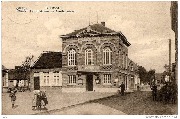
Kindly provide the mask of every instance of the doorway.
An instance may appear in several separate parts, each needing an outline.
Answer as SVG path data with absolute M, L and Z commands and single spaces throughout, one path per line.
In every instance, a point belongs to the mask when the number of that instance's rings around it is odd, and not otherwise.
M 89 91 L 93 91 L 93 75 L 87 75 L 86 78 L 86 90 Z
M 40 81 L 39 77 L 34 77 L 34 90 L 40 90 Z

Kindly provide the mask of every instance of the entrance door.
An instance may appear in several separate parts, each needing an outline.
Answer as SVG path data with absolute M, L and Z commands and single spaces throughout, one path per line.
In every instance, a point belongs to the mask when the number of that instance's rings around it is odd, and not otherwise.
M 89 91 L 93 91 L 93 75 L 87 75 L 86 78 L 86 90 Z
M 40 81 L 39 77 L 34 77 L 34 90 L 40 90 Z

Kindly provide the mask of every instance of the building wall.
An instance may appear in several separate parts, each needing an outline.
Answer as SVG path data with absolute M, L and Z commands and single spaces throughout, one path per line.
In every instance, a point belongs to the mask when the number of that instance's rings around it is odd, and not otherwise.
M 40 86 L 41 88 L 46 87 L 61 87 L 62 85 L 62 72 L 60 68 L 55 68 L 53 69 L 32 69 L 30 77 L 31 77 L 30 80 L 31 80 L 30 83 L 31 81 L 30 86 L 33 91 L 34 89 L 34 77 L 39 77 L 40 81 Z
M 8 87 L 8 73 L 4 73 L 6 74 L 2 77 L 3 82 L 2 83 L 3 87 Z
M 76 91 L 82 90 L 80 91 L 86 91 L 86 74 L 88 72 L 93 74 L 93 87 L 94 91 L 100 91 L 101 88 L 117 88 L 121 83 L 121 82 L 125 80 L 124 77 L 127 76 L 126 80 L 129 85 L 128 66 L 128 50 L 127 46 L 124 45 L 121 39 L 117 36 L 105 36 L 103 37 L 95 37 L 75 38 L 63 39 L 62 48 L 62 70 L 63 88 L 67 88 L 62 90 L 66 91 L 65 90 L 67 89 L 69 91 L 74 88 L 79 88 Z M 109 46 L 112 51 L 112 65 L 103 65 L 103 48 L 104 48 Z M 90 67 L 85 65 L 85 51 L 88 47 L 89 48 L 93 50 L 93 54 L 94 64 L 91 69 L 89 68 L 89 69 L 87 68 Z M 76 54 L 77 58 L 76 66 L 68 66 L 68 52 L 70 49 L 74 49 L 76 51 L 77 55 Z M 102 76 L 105 74 L 111 74 L 111 84 L 109 85 L 104 85 L 103 82 L 104 77 Z M 76 79 L 77 81 L 75 85 L 69 85 L 68 82 L 69 76 L 67 75 L 76 75 Z M 95 84 L 96 74 L 98 74 L 101 80 L 100 84 Z M 83 80 L 83 84 L 82 85 L 78 84 L 78 82 L 79 78 L 84 79 Z M 88 69 L 87 72 L 85 73 L 82 71 L 86 69 Z M 82 72 L 80 77 L 79 77 L 78 72 Z M 124 66 L 123 63 L 123 53 L 124 55 Z M 119 79 L 118 80 L 115 84 L 115 79 Z M 128 84 L 127 86 L 127 90 L 129 88 Z M 79 67 L 84 67 L 82 68 Z
M 11 88 L 16 86 L 17 82 L 17 80 L 8 80 L 8 87 Z

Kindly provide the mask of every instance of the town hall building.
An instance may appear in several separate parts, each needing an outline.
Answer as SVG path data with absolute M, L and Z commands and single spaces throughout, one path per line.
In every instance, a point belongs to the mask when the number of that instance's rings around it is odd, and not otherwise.
M 126 90 L 134 90 L 136 86 L 139 82 L 138 72 L 138 65 L 128 58 L 128 48 L 131 44 L 127 40 L 125 36 L 121 32 L 117 32 L 106 27 L 104 21 L 100 24 L 93 24 L 81 29 L 65 35 L 61 35 L 60 37 L 62 40 L 62 52 L 45 52 L 41 54 L 41 55 L 31 68 L 31 89 L 35 90 L 44 89 L 55 88 L 61 90 L 62 88 L 62 92 L 84 92 L 88 91 L 101 92 L 116 92 L 121 83 L 124 82 Z
M 62 92 L 83 92 L 87 91 L 102 92 L 115 92 L 121 83 L 124 82 L 126 89 L 134 88 L 135 77 L 137 77 L 137 73 L 135 73 L 129 65 L 128 54 L 128 47 L 131 45 L 126 38 L 121 32 L 117 32 L 106 27 L 105 22 L 101 22 L 101 24 L 94 24 L 89 26 L 65 35 L 61 35 L 60 38 L 62 38 Z

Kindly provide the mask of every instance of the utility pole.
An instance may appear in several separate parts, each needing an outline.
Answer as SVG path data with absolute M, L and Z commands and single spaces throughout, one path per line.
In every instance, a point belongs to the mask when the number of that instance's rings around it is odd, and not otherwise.
M 169 39 L 169 81 L 171 81 L 171 39 Z
M 97 24 L 98 22 L 98 12 L 96 10 L 97 16 Z

